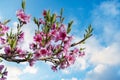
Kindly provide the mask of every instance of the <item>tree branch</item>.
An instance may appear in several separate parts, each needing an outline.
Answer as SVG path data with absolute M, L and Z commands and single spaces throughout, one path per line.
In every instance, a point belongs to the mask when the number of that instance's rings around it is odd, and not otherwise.
M 5 54 L 0 54 L 0 57 L 7 61 L 12 62 L 16 62 L 17 63 L 29 61 L 30 59 L 25 58 L 23 59 L 16 59 L 15 57 L 9 56 Z M 37 60 L 45 61 L 49 61 L 47 60 L 52 58 L 52 56 L 47 56 L 49 57 L 42 57 Z
M 86 38 L 85 38 L 80 41 L 76 43 L 71 44 L 71 47 L 75 46 L 79 44 L 80 44 L 86 40 Z

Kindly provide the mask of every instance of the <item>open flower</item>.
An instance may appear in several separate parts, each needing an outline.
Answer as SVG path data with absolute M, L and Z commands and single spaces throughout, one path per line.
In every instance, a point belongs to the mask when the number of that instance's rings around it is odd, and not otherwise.
M 5 44 L 5 39 L 1 37 L 0 38 L 0 44 Z
M 45 9 L 43 12 L 43 16 L 46 16 L 47 15 L 47 11 Z
M 40 34 L 36 34 L 34 37 L 34 41 L 40 43 L 42 39 L 42 36 Z
M 7 26 L 2 24 L 1 22 L 0 24 L 0 36 L 4 35 L 8 30 L 10 28 L 8 27 Z
M 49 55 L 48 54 L 48 53 L 47 49 L 44 48 L 40 50 L 40 54 L 43 56 Z
M 19 34 L 18 37 L 18 41 L 20 41 L 20 42 L 24 40 L 24 32 L 23 32 Z
M 8 71 L 7 72 L 5 68 L 4 70 L 4 65 L 0 65 L 0 78 L 1 76 L 0 80 L 6 80 L 8 78 L 6 78 Z
M 10 47 L 6 47 L 5 46 L 4 51 L 7 55 L 11 55 L 11 51 Z
M 57 66 L 53 66 L 50 68 L 54 71 L 57 71 Z
M 4 66 L 5 65 L 0 65 L 0 72 L 3 70 Z
M 25 12 L 21 9 L 19 10 L 18 10 L 16 14 L 19 20 L 23 22 L 25 24 L 27 24 L 28 23 L 30 19 L 30 15 L 25 14 Z

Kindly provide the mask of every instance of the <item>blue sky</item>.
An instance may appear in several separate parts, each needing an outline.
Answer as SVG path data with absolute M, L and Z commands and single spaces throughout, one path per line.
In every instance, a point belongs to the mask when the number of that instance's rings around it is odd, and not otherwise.
M 55 72 L 52 71 L 48 63 L 47 64 L 42 62 L 37 62 L 37 64 L 32 67 L 29 67 L 27 63 L 20 64 L 4 62 L 5 65 L 8 66 L 9 75 L 8 76 L 8 80 L 59 80 L 120 80 L 120 51 L 119 47 L 120 43 L 120 37 L 119 39 L 120 33 L 120 1 L 118 0 L 26 0 L 26 4 L 27 4 L 26 8 L 26 12 L 30 14 L 34 17 L 42 17 L 42 11 L 46 9 L 50 9 L 52 12 L 59 13 L 60 9 L 64 8 L 65 23 L 66 23 L 71 20 L 75 20 L 73 25 L 71 34 L 75 37 L 75 41 L 79 41 L 83 36 L 84 32 L 84 28 L 85 30 L 89 24 L 93 24 L 92 25 L 94 29 L 93 36 L 89 39 L 87 40 L 85 45 L 82 45 L 86 47 L 86 54 L 84 57 L 77 59 L 76 63 L 69 68 Z M 15 16 L 16 10 L 18 10 L 21 6 L 21 0 L 12 0 L 10 1 L 6 0 L 2 0 L 0 3 L 0 20 L 2 21 L 5 19 L 12 19 L 11 23 L 9 24 L 15 31 L 16 20 L 17 20 Z M 23 44 L 23 48 L 27 49 L 28 43 L 32 40 L 32 36 L 33 29 L 35 26 L 32 21 L 27 25 L 26 25 L 24 29 L 23 29 L 26 33 L 25 44 Z

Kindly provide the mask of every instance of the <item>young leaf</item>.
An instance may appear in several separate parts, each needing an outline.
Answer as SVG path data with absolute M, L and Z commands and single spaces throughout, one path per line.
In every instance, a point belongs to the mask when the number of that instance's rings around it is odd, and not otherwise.
M 61 7 L 60 16 L 64 15 L 63 14 L 64 9 L 62 8 Z
M 56 14 L 53 14 L 51 20 L 51 21 L 53 24 L 56 20 Z
M 6 20 L 2 23 L 5 25 L 11 21 L 9 18 L 8 20 Z
M 22 7 L 24 11 L 25 9 L 25 5 L 26 7 L 25 0 L 22 0 Z
M 86 34 L 84 34 L 84 38 L 86 39 L 92 36 L 92 33 L 93 29 L 91 25 L 90 26 L 89 24 L 88 29 L 84 30 L 86 31 Z
M 73 23 L 73 21 L 72 21 L 68 23 L 67 34 L 71 31 L 71 27 Z
M 38 25 L 38 21 L 37 18 L 33 17 L 35 18 L 33 19 L 34 23 Z
M 13 40 L 12 48 L 15 48 L 17 44 L 17 40 Z

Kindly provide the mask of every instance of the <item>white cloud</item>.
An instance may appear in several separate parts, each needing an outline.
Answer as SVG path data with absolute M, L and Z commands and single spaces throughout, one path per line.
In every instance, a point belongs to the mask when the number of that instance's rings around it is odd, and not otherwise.
M 98 73 L 102 73 L 106 68 L 104 65 L 100 64 L 99 64 L 94 68 L 94 72 Z
M 11 66 L 7 66 L 8 73 L 7 80 L 20 80 L 19 76 L 23 73 L 22 72 L 19 68 Z
M 107 1 L 109 2 L 103 2 L 100 6 L 100 10 L 102 10 L 103 14 L 107 15 L 108 16 L 112 16 L 110 15 L 114 16 L 119 15 L 120 11 L 119 9 L 120 7 L 120 3 L 115 2 L 111 1 Z
M 78 79 L 74 77 L 70 80 L 78 80 Z
M 79 59 L 78 57 L 74 65 L 71 66 L 72 69 L 76 71 L 83 70 L 85 70 L 87 67 L 87 63 L 85 59 L 86 58 L 80 57 Z
M 119 71 L 119 66 L 111 66 L 98 64 L 95 68 L 87 73 L 86 78 L 85 80 L 94 80 L 92 79 L 97 80 L 119 80 L 120 78 L 119 73 L 118 75 Z M 96 69 L 97 69 L 97 70 L 96 71 Z M 100 70 L 99 71 L 99 69 L 100 69 Z
M 89 64 L 91 64 L 91 66 L 95 66 L 94 68 L 89 71 L 86 75 L 86 76 L 85 80 L 115 80 L 119 80 L 120 78 L 119 73 L 120 59 L 119 61 L 120 53 L 119 55 L 120 50 L 119 47 L 120 43 L 119 42 L 119 38 L 118 38 L 120 34 L 119 23 L 120 19 L 117 18 L 120 17 L 120 6 L 117 4 L 120 4 L 119 2 L 115 1 L 104 1 L 99 6 L 98 5 L 94 11 L 93 9 L 93 16 L 92 14 L 93 20 L 93 22 L 95 30 L 99 32 L 99 34 L 97 34 L 96 38 L 91 38 L 86 44 L 86 50 L 88 54 L 89 57 L 87 57 L 88 63 Z
M 93 10 L 93 16 L 92 14 L 93 20 L 93 24 L 96 24 L 94 25 L 93 25 L 97 33 L 97 29 L 99 33 L 99 35 L 97 35 L 97 38 L 90 38 L 92 39 L 88 41 L 86 45 L 87 49 L 86 48 L 87 54 L 88 52 L 90 56 L 89 61 L 92 63 L 99 64 L 97 63 L 101 64 L 105 64 L 114 65 L 120 64 L 119 58 L 120 56 L 119 51 L 120 53 L 119 47 L 120 43 L 119 45 L 119 38 L 118 38 L 120 34 L 119 29 L 119 23 L 120 19 L 117 18 L 120 17 L 120 6 L 117 4 L 120 4 L 119 2 L 115 1 L 104 1 Z M 102 41 L 105 44 L 101 44 Z M 107 12 L 106 13 L 106 14 L 103 13 Z M 111 15 L 111 16 L 109 15 L 110 13 Z M 107 46 L 104 45 L 108 44 L 107 45 Z
M 75 77 L 70 78 L 72 79 L 68 78 L 63 78 L 60 80 L 79 80 Z
M 29 23 L 27 24 L 22 27 L 22 31 L 24 32 L 24 40 L 22 44 L 20 45 L 22 49 L 29 50 L 29 45 L 33 40 L 34 31 L 36 28 L 36 27 L 33 23 Z M 13 27 L 12 28 L 14 33 L 18 32 L 17 31 L 17 26 L 18 22 L 13 22 Z
M 101 50 L 97 53 L 93 55 L 92 54 L 90 61 L 93 63 L 97 63 L 95 64 L 99 63 L 104 64 L 114 65 L 117 64 L 115 65 L 120 64 L 120 60 L 119 59 L 120 55 L 119 52 L 120 52 L 119 48 L 119 44 L 117 43 L 113 43 L 113 44 L 107 47 L 102 50 Z
M 13 22 L 13 26 L 17 28 L 18 22 Z
M 33 66 L 34 67 L 27 66 L 26 67 L 23 71 L 25 73 L 36 74 L 38 70 L 37 71 L 37 67 Z
M 70 74 L 70 70 L 68 69 L 64 69 L 62 70 L 63 74 Z
M 82 45 L 86 47 L 86 55 L 82 58 L 78 58 L 75 63 L 75 64 L 71 66 L 68 70 L 68 72 L 72 73 L 71 70 L 71 68 L 73 72 L 75 71 L 79 71 L 83 70 L 83 71 L 90 67 L 91 69 L 86 75 L 86 76 L 85 80 L 119 80 L 120 78 L 120 71 L 118 67 L 119 67 L 120 63 L 120 51 L 119 47 L 120 43 L 120 37 L 119 39 L 120 33 L 120 27 L 119 29 L 120 22 L 119 24 L 120 20 L 120 2 L 114 1 L 104 1 L 93 10 L 92 18 L 93 20 L 93 27 L 96 34 L 95 34 L 90 38 L 87 40 L 85 45 Z M 75 36 L 74 42 L 76 42 L 82 38 L 77 37 L 77 39 Z M 63 80 L 66 80 L 66 79 L 63 78 Z M 67 80 L 71 80 L 72 79 L 67 79 Z M 113 68 L 116 67 L 117 65 L 117 68 Z M 96 33 L 97 32 L 99 33 Z
M 0 21 L 2 19 L 1 15 L 0 17 Z

